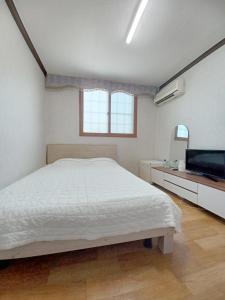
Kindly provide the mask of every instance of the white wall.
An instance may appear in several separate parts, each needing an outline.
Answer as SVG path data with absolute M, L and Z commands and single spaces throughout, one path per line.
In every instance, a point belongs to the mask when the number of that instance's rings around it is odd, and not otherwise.
M 156 108 L 152 102 L 152 100 L 147 97 L 139 97 L 138 102 L 138 138 L 118 138 L 96 137 L 79 137 L 79 92 L 74 88 L 67 88 L 63 89 L 46 89 L 46 143 L 90 143 L 103 144 L 110 143 L 118 145 L 118 150 L 119 160 L 122 165 L 131 171 L 137 174 L 138 172 L 138 163 L 140 159 L 154 158 L 155 125 L 156 119 Z
M 44 162 L 45 154 L 43 119 L 44 77 L 39 68 L 17 27 L 4 1 L 0 1 L 0 35 L 1 39 L 0 44 L 0 189 L 41 166 Z
M 183 124 L 187 125 L 190 131 L 190 148 L 204 149 L 225 149 L 225 47 L 222 47 L 195 66 L 184 74 L 181 76 L 185 78 L 186 86 L 186 94 L 158 108 L 157 114 L 156 154 L 160 159 L 169 158 L 171 133 L 177 124 Z
M 138 163 L 140 159 L 175 159 L 176 155 L 178 160 L 184 158 L 185 150 L 182 151 L 180 145 L 175 146 L 172 140 L 174 136 L 174 129 L 177 124 L 185 124 L 189 128 L 190 134 L 190 147 L 202 149 L 225 149 L 225 46 L 212 54 L 184 74 L 186 89 L 186 94 L 157 108 L 148 97 L 139 97 L 138 104 L 138 139 L 123 138 L 79 137 L 79 98 L 78 91 L 72 88 L 62 89 L 50 89 L 46 90 L 46 143 L 113 143 L 118 145 L 118 150 L 120 163 L 134 173 L 138 174 Z M 175 142 L 179 144 L 184 142 Z M 183 149 L 186 147 L 182 145 Z

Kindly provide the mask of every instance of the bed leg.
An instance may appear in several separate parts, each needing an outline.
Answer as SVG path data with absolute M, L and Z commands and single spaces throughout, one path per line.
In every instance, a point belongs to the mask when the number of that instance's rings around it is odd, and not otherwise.
M 152 240 L 150 237 L 149 239 L 145 239 L 143 243 L 144 247 L 150 249 L 152 248 Z
M 0 270 L 2 270 L 8 267 L 9 265 L 9 260 L 0 260 Z
M 163 254 L 167 254 L 172 253 L 173 249 L 173 234 L 167 234 L 167 235 L 160 237 L 159 236 L 158 243 L 159 248 Z

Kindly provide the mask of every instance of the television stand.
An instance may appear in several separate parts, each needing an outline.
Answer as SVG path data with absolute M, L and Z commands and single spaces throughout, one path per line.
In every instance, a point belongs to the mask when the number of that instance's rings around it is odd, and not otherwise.
M 205 174 L 203 174 L 201 175 L 215 182 L 219 182 L 219 180 L 215 177 L 211 175 Z
M 219 180 L 214 177 L 210 178 L 203 176 L 197 176 L 186 172 L 176 171 L 163 167 L 155 167 L 151 169 L 152 182 L 158 185 L 171 192 L 176 194 L 182 198 L 186 199 L 195 204 L 225 219 L 225 181 Z

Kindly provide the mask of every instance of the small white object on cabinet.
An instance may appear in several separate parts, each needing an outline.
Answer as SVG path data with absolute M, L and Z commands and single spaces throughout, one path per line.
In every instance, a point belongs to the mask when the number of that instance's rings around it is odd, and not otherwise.
M 146 181 L 150 183 L 152 183 L 152 168 L 155 167 L 159 167 L 163 166 L 163 161 L 157 160 L 142 160 L 140 161 L 139 170 L 139 177 Z

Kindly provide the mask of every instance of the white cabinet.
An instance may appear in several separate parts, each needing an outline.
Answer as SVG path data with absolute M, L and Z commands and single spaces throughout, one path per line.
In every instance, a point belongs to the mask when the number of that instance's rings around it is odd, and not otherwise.
M 139 166 L 139 174 L 140 178 L 141 178 L 146 181 L 152 183 L 152 168 L 155 167 L 159 167 L 163 165 L 163 163 L 162 161 L 154 160 L 141 160 Z
M 181 197 L 186 199 L 196 204 L 197 204 L 197 183 L 181 178 L 153 168 L 152 171 L 152 182 L 157 184 L 174 193 Z
M 151 172 L 151 174 L 152 182 L 157 184 L 163 187 L 164 187 L 164 179 L 165 173 L 160 171 L 153 168 Z
M 165 180 L 176 185 L 193 192 L 197 193 L 198 185 L 197 183 L 189 180 L 184 179 L 180 177 L 172 175 L 171 174 L 165 173 Z
M 142 160 L 141 162 L 140 160 L 139 171 L 139 177 L 148 182 L 150 182 L 151 177 L 150 176 L 150 167 L 151 169 L 149 161 Z
M 225 218 L 225 192 L 220 190 L 216 189 L 200 184 L 198 186 L 198 205 L 210 211 L 223 218 Z
M 164 188 L 176 194 L 181 197 L 190 201 L 193 203 L 197 204 L 198 200 L 198 196 L 197 194 L 186 189 L 180 186 L 178 186 L 167 181 L 165 181 L 164 184 Z
M 157 185 L 161 186 L 169 191 L 202 207 L 225 219 L 225 191 L 210 186 L 213 184 L 209 182 L 205 184 L 199 183 L 199 178 L 193 179 L 193 176 L 190 176 L 190 180 L 185 178 L 189 177 L 187 176 L 184 177 L 182 171 L 179 177 L 179 172 L 174 172 L 174 176 L 172 171 L 167 169 L 161 168 L 155 168 L 157 169 L 152 168 L 152 182 L 157 184 Z

